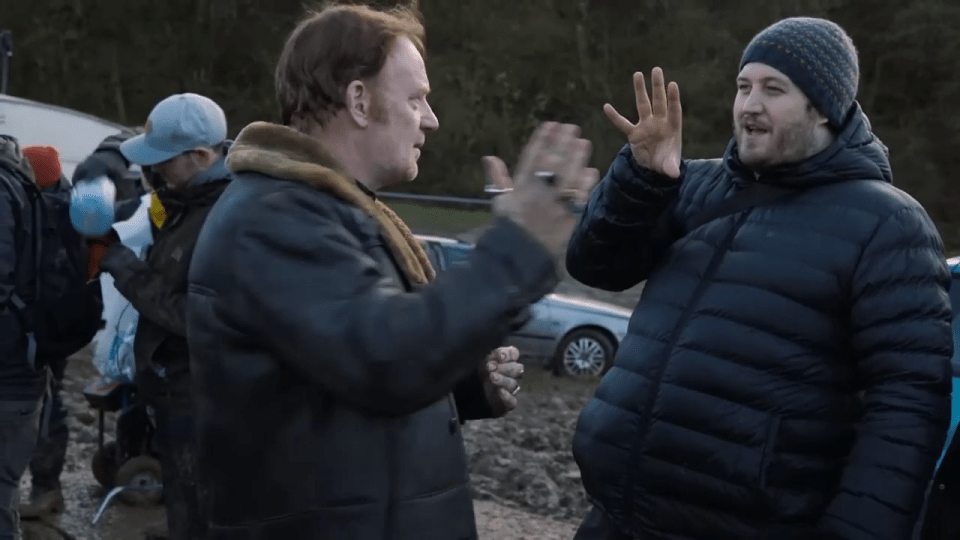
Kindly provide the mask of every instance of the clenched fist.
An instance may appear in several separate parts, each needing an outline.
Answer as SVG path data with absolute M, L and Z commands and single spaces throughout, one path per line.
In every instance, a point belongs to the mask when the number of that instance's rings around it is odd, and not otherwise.
M 500 417 L 517 407 L 516 395 L 520 388 L 519 381 L 522 377 L 525 368 L 519 361 L 519 352 L 517 347 L 499 347 L 489 355 L 481 369 L 481 375 L 486 397 L 493 410 L 495 417 Z

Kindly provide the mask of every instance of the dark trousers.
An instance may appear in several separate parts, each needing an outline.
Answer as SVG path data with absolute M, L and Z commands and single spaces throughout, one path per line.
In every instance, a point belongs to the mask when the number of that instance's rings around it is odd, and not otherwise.
M 32 401 L 0 401 L 0 540 L 15 540 L 19 538 L 19 482 L 28 465 L 38 437 L 42 398 Z
M 157 444 L 161 457 L 163 490 L 170 540 L 199 540 L 205 538 L 207 527 L 205 507 L 206 494 L 200 487 L 197 465 L 197 446 L 192 412 L 188 409 L 155 407 L 156 435 Z
M 38 441 L 29 464 L 32 488 L 35 494 L 60 488 L 60 477 L 65 464 L 69 435 L 67 420 L 68 411 L 62 398 L 63 379 L 68 359 L 48 362 L 52 373 L 50 400 L 43 407 L 50 407 L 48 433 L 46 438 L 40 437 Z
M 631 536 L 618 532 L 613 525 L 597 507 L 592 507 L 585 517 L 574 536 L 574 540 L 632 540 Z

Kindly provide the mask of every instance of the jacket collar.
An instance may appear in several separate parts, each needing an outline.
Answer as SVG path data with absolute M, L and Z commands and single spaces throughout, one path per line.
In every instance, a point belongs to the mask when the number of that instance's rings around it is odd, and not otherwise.
M 434 280 L 435 273 L 423 248 L 403 221 L 368 189 L 358 183 L 340 162 L 316 140 L 289 127 L 265 122 L 255 122 L 244 128 L 236 139 L 227 156 L 226 167 L 235 174 L 250 172 L 280 180 L 302 183 L 316 190 L 328 193 L 348 204 L 362 210 L 379 223 L 387 245 L 410 282 L 418 285 Z

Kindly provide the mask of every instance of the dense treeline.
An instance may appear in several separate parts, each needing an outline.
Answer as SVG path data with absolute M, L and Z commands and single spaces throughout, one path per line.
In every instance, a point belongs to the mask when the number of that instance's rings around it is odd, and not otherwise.
M 960 218 L 953 217 L 960 186 L 953 179 L 960 164 L 960 76 L 954 74 L 960 57 L 960 0 L 771 0 L 749 4 L 723 0 L 420 0 L 428 32 L 428 67 L 434 89 L 431 99 L 441 121 L 441 133 L 428 140 L 418 181 L 406 189 L 422 192 L 478 195 L 483 182 L 478 156 L 493 152 L 512 159 L 536 122 L 548 118 L 576 122 L 595 143 L 595 164 L 604 169 L 623 139 L 608 123 L 600 108 L 607 100 L 623 111 L 632 111 L 631 72 L 659 66 L 680 85 L 684 109 L 684 154 L 689 157 L 712 157 L 722 152 L 731 133 L 731 109 L 737 63 L 744 46 L 757 31 L 780 18 L 793 15 L 827 16 L 844 26 L 854 38 L 861 56 L 860 100 L 878 134 L 890 148 L 896 183 L 925 204 L 951 245 L 960 241 Z M 234 134 L 250 121 L 279 118 L 273 95 L 272 71 L 284 38 L 304 9 L 302 0 L 12 0 L 0 2 L 0 25 L 14 31 L 16 49 L 9 93 L 77 109 L 127 124 L 140 124 L 156 101 L 174 92 L 191 91 L 208 95 L 223 105 Z

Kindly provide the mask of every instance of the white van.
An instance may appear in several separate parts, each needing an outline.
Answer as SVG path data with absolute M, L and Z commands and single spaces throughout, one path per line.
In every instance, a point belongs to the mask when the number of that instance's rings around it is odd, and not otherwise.
M 60 153 L 62 171 L 68 179 L 72 178 L 73 172 L 77 165 L 92 153 L 103 139 L 122 131 L 123 126 L 79 111 L 16 97 L 0 93 L 0 134 L 14 136 L 22 147 L 36 145 L 54 146 Z

